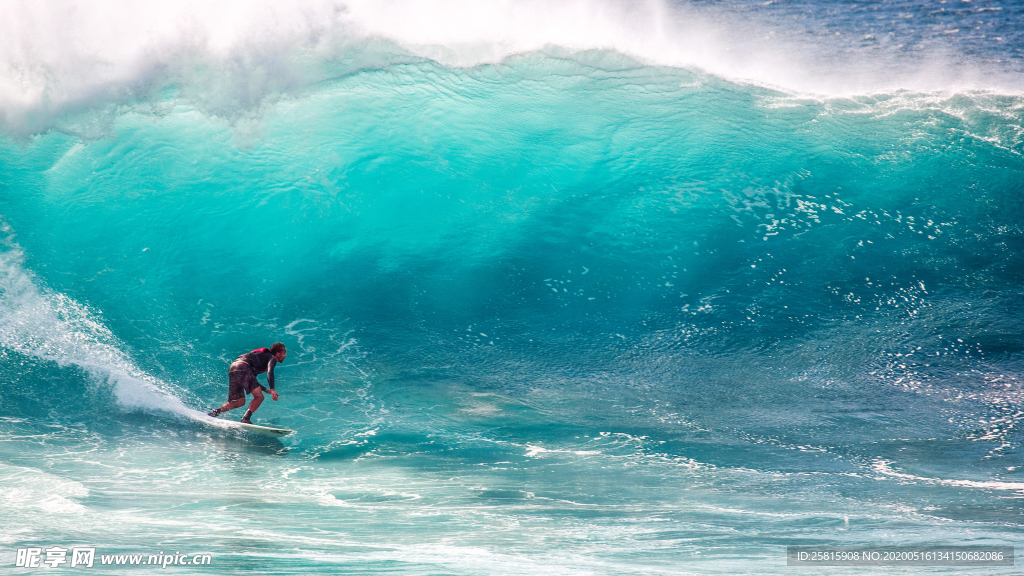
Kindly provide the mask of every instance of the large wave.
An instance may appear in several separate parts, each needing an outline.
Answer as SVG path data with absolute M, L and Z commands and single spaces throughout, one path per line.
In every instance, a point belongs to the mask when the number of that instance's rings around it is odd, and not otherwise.
M 942 399 L 966 394 L 978 401 L 955 418 L 974 434 L 974 416 L 1015 423 L 1016 376 L 1003 370 L 1017 362 L 1012 289 L 1020 279 L 1019 253 L 1020 97 L 986 93 L 941 95 L 900 92 L 853 98 L 806 98 L 683 69 L 623 65 L 621 54 L 590 53 L 596 64 L 536 52 L 505 59 L 501 64 L 460 69 L 420 60 L 338 78 L 265 108 L 255 133 L 201 112 L 175 95 L 118 109 L 109 120 L 109 137 L 93 140 L 55 132 L 3 148 L 7 218 L 21 235 L 26 261 L 11 270 L 41 273 L 52 292 L 105 311 L 110 329 L 145 372 L 213 399 L 222 396 L 223 364 L 255 342 L 268 344 L 290 326 L 310 326 L 300 358 L 323 379 L 419 371 L 415 366 L 444 366 L 487 382 L 494 371 L 513 389 L 540 380 L 592 399 L 622 390 L 616 379 L 671 390 L 659 403 L 688 391 L 668 383 L 706 371 L 725 375 L 712 388 L 735 377 L 763 396 L 782 378 L 840 379 Z M 341 359 L 351 332 L 374 357 L 354 365 Z M 786 369 L 772 377 L 769 358 L 786 357 Z M 1008 439 L 1010 426 L 987 427 Z M 8 307 L 22 311 L 20 295 Z

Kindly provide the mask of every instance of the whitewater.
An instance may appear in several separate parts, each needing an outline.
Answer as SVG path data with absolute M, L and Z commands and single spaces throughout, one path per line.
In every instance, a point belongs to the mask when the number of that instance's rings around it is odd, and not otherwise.
M 96 567 L 54 568 L 134 575 L 156 567 L 100 564 L 100 555 L 209 555 L 209 565 L 168 565 L 175 573 L 336 574 L 962 574 L 964 567 L 787 567 L 786 546 L 1015 546 L 1024 534 L 1024 155 L 1024 7 L 1012 0 L 788 1 L 470 1 L 32 2 L 1 0 L 0 32 L 0 539 L 0 574 L 44 571 L 17 565 L 19 549 L 95 547 Z M 227 366 L 240 354 L 279 340 L 289 358 L 275 369 L 279 401 L 264 401 L 253 422 L 297 430 L 281 440 L 251 437 L 211 423 L 202 414 L 227 399 Z M 970 569 L 979 574 L 1018 574 L 1004 566 Z

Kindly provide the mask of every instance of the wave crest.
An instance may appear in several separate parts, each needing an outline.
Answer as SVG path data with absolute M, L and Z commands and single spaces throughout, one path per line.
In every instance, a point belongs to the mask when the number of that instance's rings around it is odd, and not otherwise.
M 115 1 L 65 3 L 11 2 L 0 28 L 0 121 L 14 134 L 32 134 L 52 127 L 61 114 L 150 97 L 171 89 L 208 113 L 234 118 L 256 113 L 266 100 L 331 78 L 417 59 L 429 59 L 446 66 L 463 67 L 500 62 L 512 55 L 540 51 L 567 55 L 596 50 L 617 52 L 645 64 L 699 69 L 720 77 L 805 93 L 842 95 L 900 88 L 919 91 L 982 90 L 1016 91 L 1020 81 L 968 64 L 956 64 L 957 57 L 940 45 L 925 58 L 908 59 L 906 53 L 878 51 L 836 55 L 835 39 L 811 40 L 739 13 L 654 0 L 633 3 L 616 0 L 508 0 L 486 3 L 457 0 L 408 1 L 312 0 L 300 4 L 281 0 L 147 4 Z

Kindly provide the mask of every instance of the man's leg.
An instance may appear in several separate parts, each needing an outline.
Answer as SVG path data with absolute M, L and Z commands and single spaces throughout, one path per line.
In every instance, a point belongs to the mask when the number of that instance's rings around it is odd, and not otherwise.
M 253 399 L 250 403 L 247 411 L 241 420 L 244 423 L 251 423 L 250 419 L 252 415 L 258 408 L 261 404 L 264 398 L 262 391 L 259 387 L 254 387 L 252 390 Z
M 245 403 L 245 393 L 244 389 L 245 375 L 237 372 L 229 372 L 229 392 L 227 402 L 220 407 L 209 412 L 208 416 L 215 417 L 222 413 L 241 406 Z
M 229 400 L 223 405 L 217 409 L 218 414 L 237 408 L 241 406 L 245 403 L 245 397 L 234 400 Z

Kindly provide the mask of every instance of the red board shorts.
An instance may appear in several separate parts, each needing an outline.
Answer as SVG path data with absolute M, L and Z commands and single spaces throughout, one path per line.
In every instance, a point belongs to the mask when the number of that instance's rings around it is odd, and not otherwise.
M 244 369 L 242 370 L 229 371 L 229 387 L 228 400 L 229 402 L 240 398 L 244 398 L 247 393 L 251 394 L 253 390 L 260 387 L 256 374 L 250 370 Z

